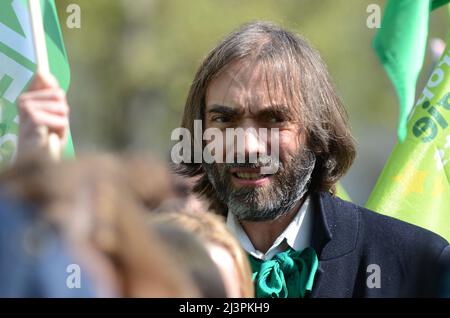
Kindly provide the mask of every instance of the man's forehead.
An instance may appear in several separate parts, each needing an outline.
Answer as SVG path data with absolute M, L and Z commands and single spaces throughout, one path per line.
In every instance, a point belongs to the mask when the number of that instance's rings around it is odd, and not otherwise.
M 266 75 L 263 68 L 257 65 L 253 68 L 248 65 L 235 64 L 228 67 L 217 77 L 212 81 L 207 88 L 206 99 L 206 106 L 207 110 L 214 105 L 222 105 L 235 108 L 258 108 L 258 109 L 270 107 L 273 105 L 288 105 L 287 100 L 280 85 L 276 88 L 268 82 Z

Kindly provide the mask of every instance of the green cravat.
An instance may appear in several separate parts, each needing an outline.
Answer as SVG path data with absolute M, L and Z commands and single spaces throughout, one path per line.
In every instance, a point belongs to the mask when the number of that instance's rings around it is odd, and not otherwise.
M 289 249 L 276 255 L 270 260 L 261 260 L 249 255 L 250 262 L 253 274 L 253 279 L 255 286 L 255 294 L 257 298 L 303 298 L 311 292 L 313 285 L 314 279 L 318 266 L 318 260 L 317 255 L 313 248 L 309 247 L 300 252 L 289 247 Z

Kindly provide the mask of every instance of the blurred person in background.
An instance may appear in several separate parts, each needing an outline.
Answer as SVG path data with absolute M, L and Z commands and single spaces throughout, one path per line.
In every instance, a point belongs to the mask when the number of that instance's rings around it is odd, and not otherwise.
M 166 251 L 158 236 L 149 232 L 145 225 L 144 211 L 128 183 L 122 163 L 111 156 L 93 156 L 78 159 L 77 161 L 54 164 L 37 161 L 22 161 L 2 173 L 0 177 L 2 196 L 14 202 L 23 202 L 32 207 L 25 218 L 36 218 L 49 229 L 53 229 L 59 239 L 68 248 L 62 250 L 72 257 L 88 280 L 81 283 L 91 282 L 93 294 L 98 297 L 197 297 L 201 295 L 188 273 L 178 267 L 172 255 Z M 58 270 L 64 274 L 67 267 L 56 269 L 62 262 L 47 260 L 50 265 L 47 270 Z M 53 279 L 55 275 L 38 277 L 45 281 Z M 65 285 L 67 281 L 53 280 L 53 284 Z M 2 268 L 2 275 L 8 275 L 8 269 Z M 65 297 L 67 293 L 51 295 Z M 17 227 L 17 231 L 22 232 L 26 229 Z M 21 264 L 9 264 L 14 267 Z
M 236 238 L 227 228 L 223 218 L 210 212 L 200 211 L 190 211 L 188 210 L 174 211 L 169 210 L 156 215 L 150 215 L 150 222 L 173 224 L 178 226 L 196 235 L 206 247 L 211 257 L 220 271 L 226 288 L 227 297 L 234 298 L 247 298 L 254 297 L 254 289 L 252 279 L 252 274 L 248 260 L 246 255 Z
M 121 159 L 129 182 L 132 189 L 147 210 L 158 213 L 159 211 L 174 210 L 203 211 L 206 205 L 193 193 L 193 187 L 195 182 L 195 178 L 185 178 L 173 172 L 173 167 L 163 161 L 157 159 L 152 155 L 140 153 L 142 154 L 129 154 L 123 155 Z
M 251 273 L 247 258 L 236 239 L 227 229 L 222 218 L 206 211 L 203 203 L 192 194 L 193 180 L 176 175 L 170 174 L 167 167 L 164 163 L 149 156 L 137 155 L 127 155 L 122 158 L 123 170 L 133 191 L 148 213 L 149 226 L 158 233 L 169 246 L 173 254 L 178 258 L 178 262 L 191 272 L 202 292 L 205 297 L 254 297 Z M 226 291 L 222 288 L 212 288 L 212 285 L 221 285 L 215 282 L 214 275 L 215 271 L 210 268 L 215 266 L 219 269 Z M 189 233 L 193 234 L 198 238 L 194 239 L 189 237 Z M 209 256 L 202 250 L 206 248 Z M 203 248 L 197 247 L 199 242 Z M 168 225 L 175 225 L 175 228 Z
M 69 265 L 77 263 L 76 259 L 69 251 L 67 244 L 53 227 L 43 219 L 34 205 L 6 197 L 2 192 L 0 202 L 0 298 L 21 298 L 86 297 L 95 297 L 95 289 L 87 275 L 82 271 L 79 278 L 80 285 L 75 288 L 69 288 L 67 282 Z
M 178 193 L 173 185 L 174 174 L 170 170 L 168 164 L 149 154 L 140 153 L 142 154 L 125 154 L 117 158 L 122 166 L 123 172 L 123 176 L 127 178 L 127 181 L 133 193 L 146 210 L 152 210 L 156 209 L 166 202 L 171 201 L 178 197 Z
M 196 287 L 200 290 L 201 297 L 208 298 L 227 298 L 227 292 L 219 269 L 214 262 L 204 244 L 194 233 L 179 226 L 168 222 L 150 221 L 148 224 L 151 231 L 157 234 L 166 247 L 167 250 L 175 261 L 180 270 L 185 271 L 189 274 Z
M 133 194 L 140 205 L 148 213 L 149 226 L 152 232 L 156 233 L 164 243 L 172 256 L 175 258 L 176 264 L 182 264 L 183 270 L 187 271 L 201 293 L 202 297 L 211 298 L 223 298 L 228 296 L 221 274 L 218 268 L 209 254 L 202 237 L 198 237 L 193 228 L 167 219 L 166 214 L 170 217 L 171 213 L 167 211 L 189 211 L 195 214 L 201 213 L 202 203 L 194 197 L 190 180 L 171 173 L 167 165 L 151 156 L 145 155 L 127 154 L 118 159 L 122 165 L 121 170 L 128 183 Z M 200 216 L 208 218 L 208 214 L 203 212 Z

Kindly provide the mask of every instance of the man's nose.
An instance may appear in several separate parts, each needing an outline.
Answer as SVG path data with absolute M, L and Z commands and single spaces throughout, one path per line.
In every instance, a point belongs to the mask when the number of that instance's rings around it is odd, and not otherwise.
M 252 154 L 259 154 L 265 152 L 265 145 L 263 141 L 261 139 L 256 128 L 251 127 L 244 130 L 244 146 L 245 154 L 247 157 Z
M 238 142 L 237 149 L 235 155 L 237 158 L 237 162 L 241 163 L 245 162 L 252 163 L 256 163 L 258 159 L 261 155 L 266 153 L 267 144 L 265 138 L 261 134 L 259 129 L 255 127 L 251 126 L 242 127 L 243 131 L 241 131 L 240 138 L 243 138 Z
M 226 162 L 235 162 L 242 163 L 246 162 L 251 163 L 256 163 L 261 154 L 266 154 L 268 145 L 265 135 L 264 130 L 253 125 L 244 125 L 235 128 L 231 131 L 227 131 Z

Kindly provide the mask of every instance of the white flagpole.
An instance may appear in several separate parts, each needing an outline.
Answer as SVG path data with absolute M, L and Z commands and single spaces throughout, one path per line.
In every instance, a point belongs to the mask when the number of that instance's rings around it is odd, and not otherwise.
M 49 74 L 50 70 L 48 60 L 48 54 L 45 39 L 44 24 L 43 24 L 40 0 L 28 0 L 33 36 L 33 42 L 35 51 L 37 66 L 37 72 L 43 74 Z M 46 127 L 41 127 L 41 133 L 45 136 L 47 136 L 47 146 L 51 159 L 58 160 L 60 159 L 61 149 L 59 138 L 55 133 L 48 134 L 48 131 Z

